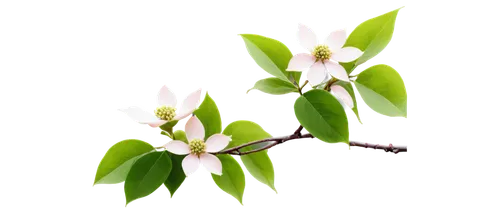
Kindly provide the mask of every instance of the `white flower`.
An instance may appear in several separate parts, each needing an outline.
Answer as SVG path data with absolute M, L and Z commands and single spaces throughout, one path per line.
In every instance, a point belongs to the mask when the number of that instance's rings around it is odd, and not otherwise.
M 163 86 L 158 93 L 158 108 L 154 111 L 155 115 L 147 112 L 137 107 L 130 107 L 126 109 L 119 109 L 127 114 L 130 118 L 139 123 L 143 124 L 147 124 L 153 127 L 157 127 L 162 125 L 168 122 L 182 119 L 192 114 L 198 104 L 200 98 L 201 92 L 201 88 L 189 95 L 184 101 L 182 105 L 178 111 L 176 108 L 177 100 L 175 95 L 165 86 Z
M 185 126 L 185 130 L 188 142 L 188 145 L 182 141 L 176 140 L 171 141 L 163 146 L 167 150 L 172 153 L 179 155 L 184 155 L 189 154 L 182 160 L 182 167 L 187 177 L 197 170 L 201 164 L 210 172 L 217 175 L 222 175 L 222 165 L 219 159 L 214 155 L 209 153 L 219 152 L 227 146 L 231 140 L 231 138 L 222 134 L 215 134 L 209 137 L 205 143 L 204 141 L 205 131 L 202 123 L 195 115 L 188 120 Z
M 348 93 L 346 89 L 339 85 L 335 85 L 331 86 L 331 93 L 339 100 L 350 108 L 353 108 L 354 106 L 353 100 L 349 93 Z
M 314 86 L 322 83 L 327 77 L 327 71 L 334 77 L 343 81 L 349 81 L 348 75 L 345 69 L 339 64 L 336 62 L 350 62 L 358 58 L 362 55 L 362 51 L 354 47 L 343 47 L 347 38 L 345 30 L 338 30 L 333 32 L 328 36 L 323 44 L 318 44 L 316 36 L 314 32 L 306 26 L 299 24 L 298 33 L 298 38 L 301 45 L 308 50 L 312 54 L 303 53 L 295 55 L 290 61 L 288 65 L 287 71 L 303 71 L 308 70 L 307 77 L 308 81 Z

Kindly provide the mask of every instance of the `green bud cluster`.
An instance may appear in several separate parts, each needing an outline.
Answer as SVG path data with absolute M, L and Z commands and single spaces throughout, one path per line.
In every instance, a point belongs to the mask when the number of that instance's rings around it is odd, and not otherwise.
M 159 106 L 155 111 L 155 115 L 160 119 L 168 121 L 171 121 L 176 115 L 175 110 L 176 112 L 176 108 L 169 106 Z
M 195 139 L 191 141 L 190 141 L 188 145 L 190 149 L 192 154 L 199 155 L 202 153 L 204 153 L 206 150 L 206 145 L 204 141 L 200 139 Z
M 315 47 L 312 53 L 317 59 L 322 61 L 327 60 L 329 60 L 332 55 L 332 53 L 328 46 L 324 45 L 319 45 Z

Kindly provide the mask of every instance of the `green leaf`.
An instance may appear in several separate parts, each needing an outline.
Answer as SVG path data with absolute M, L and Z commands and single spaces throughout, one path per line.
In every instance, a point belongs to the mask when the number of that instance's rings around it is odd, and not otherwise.
M 242 37 L 246 45 L 247 50 L 252 57 L 259 66 L 266 71 L 272 75 L 286 81 L 295 82 L 298 84 L 300 81 L 301 72 L 287 72 L 286 70 L 289 62 L 293 56 L 290 50 L 282 43 L 276 40 L 262 36 L 258 35 L 248 34 L 241 34 Z
M 208 91 L 207 93 L 204 100 L 197 110 L 194 111 L 194 113 L 202 123 L 204 127 L 205 131 L 205 140 L 214 134 L 223 132 L 222 131 L 222 126 L 220 114 L 218 109 L 215 103 L 212 98 L 208 95 Z
M 178 155 L 170 153 L 168 153 L 171 161 L 172 159 L 172 169 L 170 172 L 170 174 L 163 184 L 163 186 L 167 189 L 167 193 L 170 198 L 173 198 L 177 192 L 178 192 L 180 187 L 183 185 L 187 178 L 182 167 L 182 161 L 187 156 L 185 155 Z M 186 136 L 186 134 L 183 129 L 178 129 L 174 131 L 174 138 L 177 140 L 184 141 L 182 142 L 188 143 Z
M 245 179 L 243 171 L 238 163 L 234 158 L 229 155 L 217 155 L 222 164 L 222 175 L 220 176 L 213 174 L 212 173 L 212 177 L 216 184 L 224 191 L 234 197 L 242 204 L 242 199 L 245 186 Z
M 272 189 L 276 191 L 274 184 L 274 171 L 272 163 L 266 151 L 264 151 L 241 156 L 241 160 L 251 175 L 259 181 L 267 185 Z M 228 147 L 232 147 L 244 144 L 249 142 L 263 139 L 272 137 L 271 135 L 264 131 L 258 124 L 248 121 L 235 121 L 226 127 L 223 134 L 227 136 L 231 136 L 232 140 Z M 267 144 L 268 143 L 257 145 L 247 147 L 242 149 L 242 151 L 246 151 L 258 148 Z
M 396 18 L 398 13 L 401 8 L 398 9 L 366 21 L 357 26 L 353 32 L 349 36 L 346 42 L 345 47 L 356 47 L 364 52 L 363 55 L 353 62 L 342 64 L 349 74 L 354 68 L 359 65 L 367 61 L 375 56 L 383 50 L 387 46 L 391 39 L 393 34 Z
M 266 93 L 276 95 L 280 95 L 289 93 L 294 92 L 298 92 L 298 90 L 296 86 L 289 82 L 281 80 L 282 79 L 276 78 L 266 78 L 268 79 L 263 79 L 256 82 L 253 88 L 248 90 L 247 93 L 252 89 L 256 89 Z
M 302 82 L 302 81 L 304 74 L 301 72 L 288 72 L 290 77 L 292 77 L 290 78 L 296 81 L 294 82 L 298 85 L 299 87 Z
M 376 65 L 371 67 L 360 73 L 355 81 L 355 84 L 361 96 L 367 105 L 375 111 L 383 115 L 395 117 L 399 116 L 403 117 L 407 117 L 407 95 L 403 80 L 397 72 L 389 66 L 385 65 Z
M 125 192 L 127 204 L 134 200 L 144 197 L 150 194 L 163 184 L 169 175 L 172 168 L 172 163 L 169 157 L 166 152 L 154 152 L 147 154 L 137 160 L 132 167 L 125 181 Z
M 301 125 L 315 137 L 323 141 L 331 143 L 342 142 L 349 143 L 349 134 L 347 118 L 343 107 L 332 94 L 324 90 L 313 89 L 305 93 L 296 100 L 294 107 L 296 116 Z
M 130 169 L 137 158 L 144 154 L 154 150 L 154 147 L 147 143 L 142 141 L 133 139 L 129 139 L 120 142 L 111 147 L 107 152 L 101 161 L 98 167 L 95 178 L 94 184 L 112 184 L 119 183 L 124 181 Z
M 356 98 L 355 95 L 352 84 L 349 82 L 341 81 L 337 81 L 333 84 L 335 85 L 339 85 L 343 87 L 349 94 L 353 100 L 353 105 L 354 107 L 352 109 L 355 114 L 357 117 L 359 122 L 362 123 L 360 119 L 358 111 Z

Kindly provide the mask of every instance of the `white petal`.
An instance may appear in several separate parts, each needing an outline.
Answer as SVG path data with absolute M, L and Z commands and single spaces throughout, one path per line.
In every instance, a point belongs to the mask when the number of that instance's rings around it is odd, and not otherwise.
M 182 166 L 184 173 L 188 176 L 192 174 L 199 168 L 200 160 L 197 155 L 189 154 L 184 158 L 182 162 Z
M 315 47 L 317 44 L 317 38 L 315 34 L 311 29 L 304 25 L 300 24 L 299 23 L 298 30 L 298 35 L 299 43 L 306 49 L 312 52 Z
M 189 111 L 191 112 L 180 112 L 175 115 L 173 119 L 172 117 L 172 120 L 183 120 L 192 115 L 194 111 Z
M 190 142 L 195 139 L 197 139 L 204 140 L 205 134 L 204 126 L 203 125 L 199 119 L 195 116 L 192 116 L 187 122 L 185 126 L 185 130 L 188 141 Z
M 326 71 L 325 67 L 321 61 L 318 61 L 311 66 L 307 74 L 307 78 L 310 84 L 313 86 L 320 84 L 325 80 L 326 74 L 325 70 Z
M 330 49 L 331 51 L 335 53 L 341 49 L 344 45 L 347 39 L 346 32 L 343 28 L 342 30 L 338 30 L 331 32 L 329 36 L 326 38 L 325 43 Z
M 226 147 L 229 143 L 231 140 L 232 139 L 228 136 L 221 134 L 214 134 L 207 139 L 206 144 L 206 151 L 209 152 L 216 152 L 220 151 Z
M 147 124 L 151 126 L 152 127 L 156 127 L 160 126 L 164 124 L 169 121 L 167 121 L 158 119 L 157 117 L 137 107 L 130 107 L 126 109 L 118 109 L 128 115 L 131 119 L 139 123 L 143 124 Z
M 331 88 L 331 92 L 345 104 L 350 108 L 352 108 L 354 107 L 353 100 L 349 93 L 348 93 L 346 89 L 345 89 L 341 86 L 337 85 L 333 85 Z
M 158 105 L 161 106 L 165 105 L 166 106 L 176 107 L 177 102 L 175 94 L 171 91 L 165 86 L 163 86 L 158 93 Z
M 315 57 L 309 54 L 303 53 L 293 56 L 288 65 L 287 71 L 303 71 L 307 70 L 315 63 L 316 59 Z
M 190 153 L 190 151 L 189 146 L 185 143 L 181 141 L 177 140 L 173 140 L 164 145 L 163 147 L 170 152 L 179 155 L 185 155 Z
M 339 62 L 350 62 L 355 60 L 359 58 L 363 53 L 362 51 L 357 48 L 353 47 L 345 47 L 336 52 L 334 52 L 332 56 L 332 60 Z
M 200 155 L 200 161 L 203 166 L 210 172 L 217 175 L 222 175 L 222 165 L 220 160 L 214 155 L 206 153 L 204 153 Z
M 346 71 L 341 65 L 331 61 L 325 61 L 325 66 L 329 73 L 334 77 L 340 80 L 345 81 L 350 81 L 348 75 Z
M 183 101 L 182 105 L 179 110 L 176 111 L 176 115 L 174 118 L 174 120 L 179 120 L 184 118 L 192 114 L 199 102 L 201 94 L 201 89 L 198 89 L 198 90 L 192 93 Z
M 152 128 L 158 127 L 168 122 L 169 121 L 163 120 L 156 120 L 158 121 L 149 122 L 144 124 L 147 124 L 152 127 L 154 127 Z

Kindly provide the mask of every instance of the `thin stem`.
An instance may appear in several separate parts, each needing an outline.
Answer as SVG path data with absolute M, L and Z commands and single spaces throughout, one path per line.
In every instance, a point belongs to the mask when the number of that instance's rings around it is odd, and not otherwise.
M 308 83 L 310 82 L 307 80 L 306 80 L 303 85 L 298 89 L 301 91 L 302 91 L 302 90 L 307 84 Z
M 330 90 L 331 85 L 337 81 L 338 81 L 336 78 L 332 77 L 326 84 L 323 89 L 327 91 L 331 91 Z

